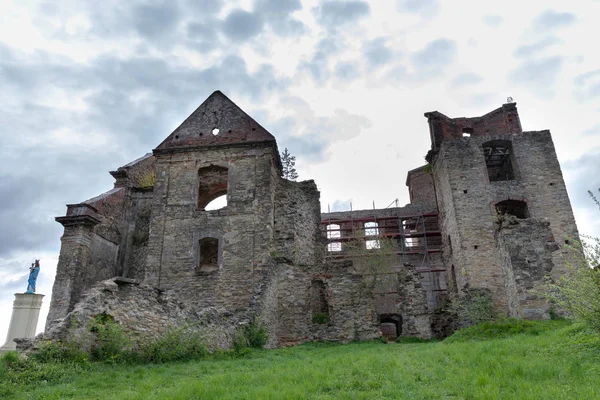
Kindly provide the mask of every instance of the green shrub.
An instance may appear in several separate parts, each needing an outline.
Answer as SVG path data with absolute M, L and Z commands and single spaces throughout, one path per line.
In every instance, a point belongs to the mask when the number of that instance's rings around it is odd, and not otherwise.
M 560 309 L 566 311 L 568 317 L 580 321 L 600 334 L 600 238 L 584 237 L 584 241 L 576 242 L 569 247 L 570 253 L 570 262 L 567 266 L 567 273 L 563 275 L 555 282 L 548 285 L 546 297 Z
M 316 324 L 325 324 L 329 323 L 329 314 L 327 313 L 313 313 L 312 318 L 312 322 Z
M 494 320 L 495 316 L 493 310 L 493 300 L 489 290 L 483 289 L 466 289 L 461 297 L 457 297 L 449 302 L 447 311 L 456 316 L 459 327 L 463 327 L 477 324 L 482 322 Z
M 251 322 L 238 328 L 234 333 L 232 340 L 232 346 L 235 352 L 239 353 L 250 347 L 255 348 L 262 348 L 268 342 L 268 336 L 265 327 L 254 318 Z
M 81 364 L 85 364 L 89 362 L 89 354 L 81 349 L 78 343 L 74 342 L 54 342 L 48 341 L 40 344 L 36 350 L 29 355 L 30 359 L 43 363 L 58 362 L 69 362 Z
M 182 361 L 205 358 L 209 353 L 204 343 L 204 339 L 200 331 L 196 330 L 191 327 L 170 328 L 159 337 L 140 341 L 138 344 L 135 356 L 137 362 L 161 363 L 176 361 Z
M 102 313 L 95 316 L 93 323 L 89 327 L 90 331 L 96 334 L 96 339 L 90 351 L 90 355 L 92 360 L 112 363 L 127 362 L 133 357 L 133 351 L 134 344 L 118 324 L 114 320 L 110 314 Z

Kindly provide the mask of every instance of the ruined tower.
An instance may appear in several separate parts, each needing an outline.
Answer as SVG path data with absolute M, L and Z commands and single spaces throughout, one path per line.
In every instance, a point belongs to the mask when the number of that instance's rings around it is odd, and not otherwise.
M 455 284 L 459 292 L 469 288 L 486 289 L 492 294 L 496 310 L 515 317 L 543 318 L 548 316 L 548 304 L 535 293 L 544 283 L 545 277 L 559 275 L 564 272 L 566 251 L 564 246 L 577 237 L 577 229 L 560 167 L 549 130 L 523 132 L 515 103 L 509 103 L 483 116 L 472 118 L 450 118 L 436 111 L 426 113 L 430 128 L 431 150 L 428 157 L 433 166 L 435 192 L 439 209 L 445 260 L 451 282 Z

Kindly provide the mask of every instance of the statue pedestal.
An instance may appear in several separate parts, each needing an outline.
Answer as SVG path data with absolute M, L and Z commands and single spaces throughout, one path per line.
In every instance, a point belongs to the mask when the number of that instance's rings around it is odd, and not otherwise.
M 34 338 L 36 331 L 41 306 L 44 295 L 40 294 L 26 294 L 16 293 L 7 338 L 5 343 L 0 349 L 0 354 L 9 351 L 16 350 L 16 344 L 12 339 L 19 338 Z

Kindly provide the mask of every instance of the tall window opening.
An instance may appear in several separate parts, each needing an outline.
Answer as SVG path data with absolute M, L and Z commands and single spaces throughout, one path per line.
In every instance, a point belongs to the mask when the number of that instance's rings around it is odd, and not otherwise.
M 524 219 L 529 217 L 529 214 L 526 202 L 515 200 L 506 200 L 500 202 L 496 204 L 495 208 L 498 215 L 503 215 L 507 214 L 512 215 L 520 219 Z
M 220 166 L 209 166 L 198 170 L 198 210 L 208 210 L 207 206 L 211 204 L 211 209 L 215 209 L 211 202 L 216 199 L 227 195 L 228 187 L 228 169 Z M 221 208 L 227 205 L 226 196 L 225 201 L 221 200 L 217 205 L 221 205 Z
M 378 239 L 372 239 L 379 235 L 379 228 L 377 222 L 366 222 L 364 225 L 366 241 L 366 249 L 380 249 L 380 243 Z
M 219 258 L 218 256 L 219 252 L 218 239 L 210 237 L 206 237 L 199 240 L 199 262 L 197 267 L 197 271 L 201 273 L 207 273 L 212 272 L 218 270 L 218 266 Z
M 342 244 L 340 240 L 341 236 L 340 225 L 335 224 L 327 225 L 327 238 L 329 241 L 327 248 L 329 252 L 337 252 L 342 251 Z
M 323 281 L 319 280 L 316 280 L 311 282 L 309 304 L 312 315 L 312 323 L 324 324 L 329 322 L 329 307 L 326 294 L 326 287 Z
M 512 145 L 510 141 L 504 140 L 496 140 L 487 142 L 482 145 L 490 182 L 496 181 L 515 180 L 512 162 Z

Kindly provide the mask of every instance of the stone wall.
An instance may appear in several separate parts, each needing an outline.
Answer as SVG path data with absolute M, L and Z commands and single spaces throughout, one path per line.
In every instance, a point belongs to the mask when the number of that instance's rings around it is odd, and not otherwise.
M 503 216 L 499 218 L 497 235 L 499 252 L 506 279 L 506 285 L 509 301 L 509 315 L 519 318 L 534 319 L 543 319 L 549 317 L 549 305 L 542 295 L 555 266 L 552 254 L 560 249 L 551 231 L 549 222 L 532 219 L 518 219 L 512 216 Z
M 446 262 L 455 266 L 457 285 L 461 288 L 468 284 L 472 287 L 488 289 L 492 292 L 497 312 L 521 315 L 523 310 L 518 311 L 508 304 L 515 304 L 512 291 L 507 292 L 502 258 L 499 253 L 496 237 L 496 204 L 504 200 L 516 200 L 526 203 L 529 217 L 550 224 L 549 228 L 561 251 L 552 253 L 554 274 L 564 273 L 564 258 L 568 252 L 564 249 L 565 241 L 578 235 L 569 200 L 549 131 L 497 134 L 443 139 L 434 160 L 434 178 L 442 225 L 442 234 Z M 493 140 L 501 140 L 511 143 L 510 158 L 515 174 L 515 179 L 490 182 L 482 145 Z

